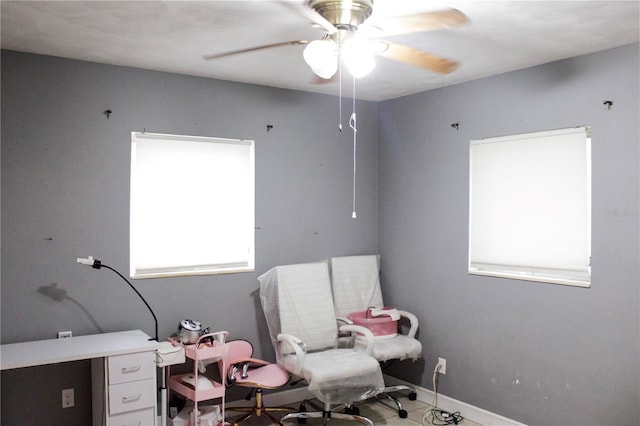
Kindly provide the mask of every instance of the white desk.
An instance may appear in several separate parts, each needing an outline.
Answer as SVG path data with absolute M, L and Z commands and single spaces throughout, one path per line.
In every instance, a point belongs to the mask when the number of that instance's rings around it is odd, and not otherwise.
M 5 370 L 19 368 L 104 357 L 140 352 L 153 351 L 158 347 L 158 342 L 147 340 L 151 337 L 138 330 L 80 336 L 62 339 L 52 339 L 0 345 L 0 362 L 1 370 Z
M 53 339 L 0 345 L 0 370 L 5 370 L 74 361 L 92 359 L 93 404 L 94 424 L 127 424 L 156 425 L 156 374 L 155 353 L 158 343 L 139 330 L 80 336 L 63 339 Z

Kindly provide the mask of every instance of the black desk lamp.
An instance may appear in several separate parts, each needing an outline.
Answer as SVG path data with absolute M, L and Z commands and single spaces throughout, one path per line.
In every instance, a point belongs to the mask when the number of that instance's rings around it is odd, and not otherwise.
M 132 284 L 119 272 L 115 269 L 107 265 L 102 263 L 101 260 L 95 259 L 91 256 L 87 258 L 77 258 L 77 263 L 90 266 L 96 269 L 99 269 L 103 267 L 108 269 L 112 271 L 122 278 L 134 291 L 140 298 L 144 303 L 153 316 L 155 323 L 155 333 L 154 337 L 148 340 L 153 340 L 158 341 L 158 322 L 157 318 L 155 314 L 150 306 L 144 298 Z

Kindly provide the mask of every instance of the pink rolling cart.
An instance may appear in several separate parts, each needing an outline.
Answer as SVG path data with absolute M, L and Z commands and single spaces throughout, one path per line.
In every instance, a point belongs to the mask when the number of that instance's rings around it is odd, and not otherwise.
M 193 368 L 193 373 L 169 375 L 169 388 L 174 391 L 194 402 L 194 411 L 198 413 L 198 403 L 203 401 L 220 398 L 222 421 L 218 424 L 225 425 L 225 401 L 226 377 L 222 376 L 220 382 L 211 379 L 199 373 L 199 362 L 203 361 L 207 363 L 222 363 L 222 371 L 226 371 L 226 360 L 227 352 L 226 339 L 229 334 L 226 330 L 202 335 L 195 344 L 184 345 L 177 339 L 170 337 L 169 341 L 175 346 L 183 346 L 185 350 L 185 357 L 192 360 Z M 191 418 L 191 425 L 198 426 L 198 419 Z M 216 367 L 216 371 L 221 370 Z

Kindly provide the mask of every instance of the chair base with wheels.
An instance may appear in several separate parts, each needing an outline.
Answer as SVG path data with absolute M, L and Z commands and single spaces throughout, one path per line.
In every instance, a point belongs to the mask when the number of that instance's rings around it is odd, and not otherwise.
M 227 407 L 226 410 L 229 411 L 243 412 L 248 413 L 230 423 L 234 426 L 237 426 L 250 419 L 253 417 L 266 417 L 275 425 L 280 424 L 280 420 L 272 415 L 271 413 L 290 413 L 295 411 L 295 409 L 288 407 L 268 407 L 264 406 L 262 389 L 258 388 L 248 394 L 249 398 L 255 394 L 255 405 L 251 407 Z
M 391 394 L 392 392 L 405 391 L 409 391 L 408 398 L 409 400 L 414 401 L 417 399 L 417 394 L 415 388 L 411 386 L 407 385 L 397 385 L 393 386 L 386 386 L 381 394 L 377 395 L 378 399 L 386 398 L 391 401 L 396 405 L 399 418 L 408 418 L 408 412 L 404 408 L 400 400 L 392 395 Z
M 284 425 L 289 420 L 296 419 L 299 424 L 306 424 L 306 419 L 319 418 L 323 419 L 323 425 L 326 425 L 333 419 L 356 421 L 362 424 L 370 426 L 376 426 L 370 419 L 359 415 L 359 409 L 354 406 L 347 406 L 344 413 L 339 413 L 335 411 L 338 407 L 333 407 L 333 411 L 329 404 L 325 404 L 323 408 L 316 407 L 311 401 L 303 401 L 300 406 L 298 412 L 288 414 L 280 419 L 280 425 Z M 307 411 L 306 404 L 312 405 L 317 411 Z

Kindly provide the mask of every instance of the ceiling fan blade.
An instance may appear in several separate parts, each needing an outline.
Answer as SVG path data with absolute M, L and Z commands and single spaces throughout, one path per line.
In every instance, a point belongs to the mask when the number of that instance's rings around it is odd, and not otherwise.
M 449 73 L 456 69 L 458 65 L 456 62 L 406 46 L 385 41 L 388 45 L 388 50 L 376 54 L 387 58 L 396 61 L 420 67 L 429 70 L 444 74 Z
M 310 20 L 312 24 L 324 30 L 329 34 L 333 34 L 337 32 L 337 28 L 329 21 L 313 9 L 309 7 L 306 1 L 303 3 L 299 3 L 288 1 L 281 1 L 280 3 L 284 6 L 292 10 L 296 13 Z
M 203 55 L 203 59 L 210 60 L 239 54 L 252 52 L 262 50 L 278 47 L 287 46 L 304 45 L 310 42 L 306 40 L 295 40 L 291 41 L 275 43 L 254 47 L 216 54 Z
M 466 24 L 469 20 L 466 15 L 456 9 L 441 10 L 443 11 L 428 12 L 420 14 L 386 18 L 382 20 L 370 22 L 371 24 L 382 29 L 385 36 L 389 36 L 417 32 L 450 28 Z M 365 25 L 370 25 L 368 20 Z

